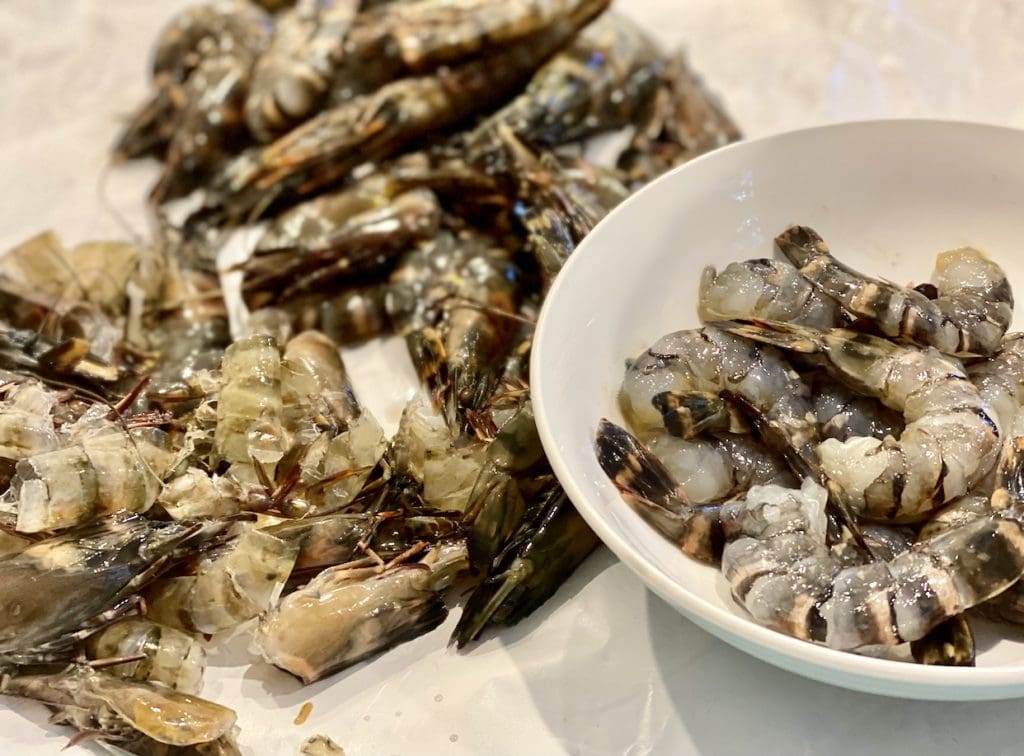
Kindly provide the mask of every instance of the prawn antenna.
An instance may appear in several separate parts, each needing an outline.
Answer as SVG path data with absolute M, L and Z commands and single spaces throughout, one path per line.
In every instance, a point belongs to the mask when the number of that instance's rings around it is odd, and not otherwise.
M 102 207 L 134 244 L 140 247 L 146 247 L 146 240 L 132 225 L 118 207 L 111 201 L 108 191 L 108 181 L 111 171 L 115 164 L 114 160 L 108 156 L 101 168 L 97 179 L 96 190 L 96 196 Z

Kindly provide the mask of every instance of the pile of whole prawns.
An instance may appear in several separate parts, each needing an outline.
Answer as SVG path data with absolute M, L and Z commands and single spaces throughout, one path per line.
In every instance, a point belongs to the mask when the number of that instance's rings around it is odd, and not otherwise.
M 629 364 L 618 399 L 632 433 L 604 419 L 597 430 L 597 460 L 636 512 L 689 556 L 720 566 L 735 599 L 756 621 L 779 631 L 840 650 L 906 650 L 918 663 L 973 666 L 976 653 L 967 611 L 1014 624 L 1024 624 L 1024 334 L 1009 334 L 1014 298 L 1003 270 L 979 251 L 964 247 L 939 254 L 931 282 L 906 288 L 865 275 L 844 264 L 813 229 L 794 225 L 774 239 L 782 259 L 756 259 L 704 271 L 699 288 L 699 313 L 705 327 L 665 335 Z
M 598 543 L 571 505 L 547 464 L 533 420 L 527 370 L 535 316 L 551 281 L 581 238 L 628 193 L 673 166 L 738 137 L 736 129 L 679 55 L 667 56 L 637 27 L 607 9 L 608 0 L 300 0 L 294 3 L 230 0 L 194 6 L 169 22 L 155 44 L 151 97 L 130 120 L 114 149 L 117 160 L 156 156 L 163 170 L 150 196 L 158 230 L 150 243 L 92 242 L 69 248 L 48 231 L 0 257 L 0 693 L 42 701 L 83 738 L 146 754 L 237 754 L 234 711 L 200 697 L 206 647 L 231 633 L 250 633 L 253 663 L 272 663 L 309 684 L 439 626 L 453 601 L 464 604 L 452 641 L 462 648 L 490 627 L 514 624 L 544 603 Z M 391 439 L 354 393 L 338 346 L 391 333 L 402 337 L 425 390 L 410 401 Z M 252 256 L 239 266 L 248 325 L 232 335 L 215 259 L 232 228 L 263 222 Z M 592 135 L 624 130 L 627 143 L 613 168 L 587 163 L 580 149 Z

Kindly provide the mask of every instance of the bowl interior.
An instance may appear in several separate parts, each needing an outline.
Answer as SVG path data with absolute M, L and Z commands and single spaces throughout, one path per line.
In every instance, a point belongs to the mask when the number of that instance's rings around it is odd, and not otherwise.
M 865 272 L 900 283 L 927 281 L 937 252 L 967 244 L 987 251 L 1024 292 L 1024 259 L 1019 254 L 1024 227 L 1024 132 L 972 124 L 918 121 L 850 123 L 792 133 L 727 147 L 674 171 L 636 194 L 605 219 L 576 251 L 550 293 L 540 320 L 531 368 L 535 403 L 544 442 L 555 469 L 578 508 L 607 544 L 660 595 L 723 637 L 756 653 L 821 668 L 803 672 L 828 680 L 832 671 L 931 685 L 966 685 L 960 697 L 972 697 L 971 686 L 1018 685 L 1024 695 L 1024 642 L 985 641 L 976 669 L 942 669 L 869 659 L 802 643 L 757 626 L 735 605 L 720 574 L 683 556 L 628 509 L 596 464 L 592 437 L 601 416 L 622 422 L 615 398 L 626 360 L 668 331 L 697 326 L 696 299 L 698 278 L 704 266 L 773 255 L 773 236 L 792 223 L 808 224 L 820 232 L 840 259 Z M 1014 325 L 1018 329 L 1024 321 L 1018 311 Z

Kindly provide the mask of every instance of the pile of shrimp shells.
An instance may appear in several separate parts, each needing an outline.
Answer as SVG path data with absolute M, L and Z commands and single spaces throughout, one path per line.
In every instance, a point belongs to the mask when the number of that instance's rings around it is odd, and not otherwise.
M 273 664 L 308 685 L 440 626 L 454 602 L 463 606 L 452 640 L 461 649 L 492 629 L 514 624 L 543 604 L 598 544 L 568 500 L 542 452 L 529 399 L 529 356 L 536 313 L 551 282 L 582 237 L 620 200 L 667 169 L 739 137 L 734 125 L 678 53 L 669 55 L 601 0 L 366 0 L 218 1 L 189 8 L 170 21 L 154 45 L 151 97 L 129 121 L 113 150 L 120 161 L 155 156 L 163 170 L 150 195 L 157 230 L 149 244 L 96 241 L 68 248 L 52 231 L 27 240 L 0 260 L 0 693 L 40 701 L 80 734 L 135 753 L 238 753 L 235 711 L 200 697 L 206 652 L 246 635 L 253 664 Z M 392 334 L 402 338 L 422 384 L 390 437 L 356 394 L 339 350 Z M 255 220 L 253 252 L 230 271 L 217 268 L 227 238 Z M 623 130 L 625 146 L 612 167 L 583 159 L 591 137 Z M 230 318 L 223 275 L 241 279 L 242 318 Z M 308 749 L 334 747 L 314 738 Z
M 703 271 L 697 305 L 704 327 L 665 335 L 628 364 L 618 401 L 630 430 L 603 420 L 597 433 L 597 459 L 634 511 L 689 556 L 719 566 L 735 601 L 763 626 L 832 648 L 931 664 L 973 666 L 975 646 L 970 620 L 979 618 L 1017 625 L 1024 621 L 1024 478 L 1024 334 L 1008 334 L 1014 299 L 1003 269 L 980 250 L 961 248 L 939 253 L 930 282 L 905 288 L 854 270 L 811 228 L 793 225 L 774 239 L 779 258 L 750 260 Z

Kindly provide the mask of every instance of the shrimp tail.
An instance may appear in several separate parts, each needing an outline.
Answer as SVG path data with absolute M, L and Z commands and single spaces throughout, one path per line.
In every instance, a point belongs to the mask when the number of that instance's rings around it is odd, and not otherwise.
M 703 562 L 718 563 L 725 542 L 719 515 L 719 507 L 711 505 L 691 504 L 666 467 L 629 432 L 604 418 L 599 425 L 596 438 L 598 460 L 603 470 L 618 488 L 623 498 L 638 515 L 687 554 Z
M 484 471 L 474 487 L 469 500 L 476 509 L 469 530 L 467 541 L 470 564 L 477 572 L 485 573 L 505 543 L 509 541 L 523 518 L 526 510 L 526 503 L 515 480 L 512 476 L 494 471 Z
M 782 322 L 751 319 L 753 320 L 740 320 L 720 321 L 706 324 L 714 327 L 751 340 L 775 346 L 783 350 L 805 354 L 816 354 L 822 352 L 822 332 L 812 328 Z
M 666 391 L 652 397 L 652 404 L 662 415 L 664 426 L 669 433 L 684 439 L 692 439 L 706 432 L 749 432 L 749 428 L 741 414 L 733 411 L 732 405 L 717 395 L 708 392 L 692 391 Z
M 975 666 L 976 649 L 974 636 L 966 617 L 962 614 L 952 617 L 931 630 L 924 638 L 910 643 L 911 652 L 915 661 L 921 664 L 944 666 Z
M 470 597 L 452 636 L 452 641 L 460 648 L 477 637 L 489 626 L 508 626 L 516 624 L 528 616 L 550 598 L 598 545 L 599 540 L 573 506 L 564 491 L 557 486 L 542 501 L 538 520 L 523 524 L 508 548 L 496 558 L 491 576 L 478 585 Z
M 623 428 L 603 418 L 598 427 L 596 438 L 598 461 L 605 473 L 619 489 L 676 512 L 688 503 L 685 495 L 668 470 L 639 440 Z
M 775 238 L 775 244 L 786 258 L 798 268 L 802 267 L 814 257 L 822 255 L 831 257 L 831 253 L 828 245 L 817 232 L 806 226 L 795 225 L 788 228 Z
M 527 562 L 518 561 L 501 575 L 485 582 L 473 592 L 450 640 L 460 649 L 480 636 L 502 604 L 526 578 L 529 567 Z

